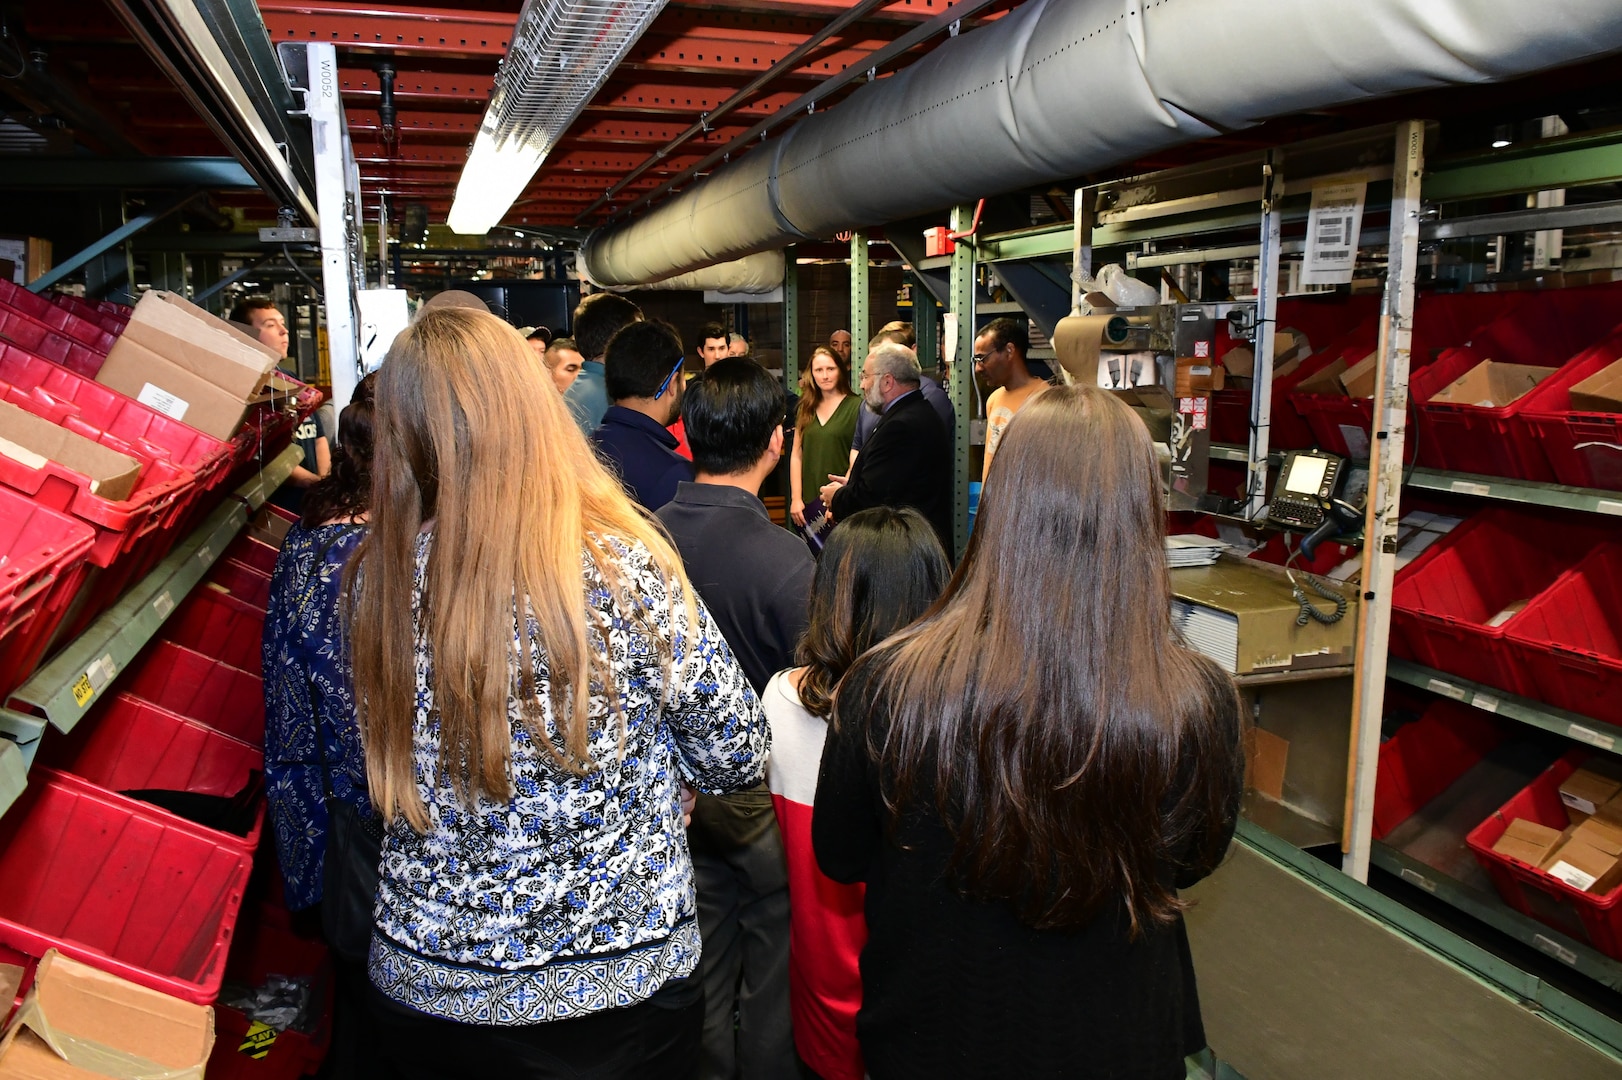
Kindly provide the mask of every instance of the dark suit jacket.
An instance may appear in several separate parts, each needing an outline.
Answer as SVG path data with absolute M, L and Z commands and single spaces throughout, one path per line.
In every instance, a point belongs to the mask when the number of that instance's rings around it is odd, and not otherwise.
M 848 482 L 834 496 L 830 509 L 836 522 L 874 506 L 914 507 L 931 522 L 950 557 L 953 549 L 952 482 L 952 453 L 950 437 L 936 412 L 921 393 L 913 392 L 893 402 L 860 452 Z

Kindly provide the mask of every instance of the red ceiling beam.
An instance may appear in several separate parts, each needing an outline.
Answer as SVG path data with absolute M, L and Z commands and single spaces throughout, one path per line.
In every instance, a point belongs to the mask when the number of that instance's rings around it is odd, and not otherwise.
M 424 72 L 400 70 L 396 72 L 395 93 L 397 102 L 408 104 L 414 102 L 431 102 L 438 105 L 454 103 L 483 110 L 493 89 L 493 75 L 479 75 L 444 72 Z M 381 96 L 380 80 L 375 71 L 363 68 L 341 67 L 339 73 L 342 92 L 348 99 L 372 101 Z
M 573 127 L 563 141 L 564 145 L 585 145 L 621 148 L 628 146 L 647 146 L 660 147 L 687 130 L 688 124 L 640 119 L 596 119 L 582 122 Z M 727 141 L 746 130 L 743 125 L 728 125 L 714 130 L 702 140 L 693 139 L 693 146 L 708 150 Z
M 411 110 L 402 110 L 397 113 L 396 126 L 403 136 L 420 136 L 424 135 L 454 137 L 470 144 L 478 130 L 482 117 L 481 112 L 435 112 Z M 377 111 L 372 109 L 345 109 L 350 131 L 381 131 L 381 122 Z
M 259 0 L 260 10 L 273 41 L 325 41 L 347 49 L 466 56 L 504 57 L 518 16 L 514 13 L 428 8 L 407 8 L 333 0 Z
M 681 115 L 693 122 L 702 114 L 715 109 L 733 95 L 735 88 L 728 86 L 707 86 L 667 82 L 660 83 L 639 82 L 627 85 L 608 85 L 585 107 L 588 113 L 620 113 L 628 115 Z M 739 116 L 757 118 L 771 114 L 794 99 L 793 91 L 759 96 L 746 105 L 732 111 Z
M 421 167 L 433 167 L 460 170 L 467 160 L 466 148 L 425 145 L 400 147 L 392 156 L 379 153 L 367 153 L 368 147 L 357 147 L 357 161 L 363 168 L 369 165 L 389 165 L 402 164 Z

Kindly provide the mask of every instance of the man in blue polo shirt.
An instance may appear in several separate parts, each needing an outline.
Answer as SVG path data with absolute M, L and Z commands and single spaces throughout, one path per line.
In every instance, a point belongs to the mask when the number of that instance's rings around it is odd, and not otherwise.
M 641 311 L 635 304 L 621 296 L 610 293 L 597 293 L 583 298 L 572 315 L 572 333 L 583 361 L 578 375 L 565 392 L 565 401 L 583 434 L 589 438 L 602 422 L 610 403 L 604 376 L 604 353 L 609 342 L 621 328 L 642 318 Z
M 678 483 L 693 479 L 693 464 L 676 453 L 677 439 L 666 429 L 679 413 L 685 382 L 682 371 L 686 358 L 679 335 L 666 322 L 634 322 L 620 329 L 607 344 L 604 360 L 605 389 L 611 403 L 591 438 L 601 459 L 618 474 L 631 496 L 649 510 L 657 510 L 675 495 Z

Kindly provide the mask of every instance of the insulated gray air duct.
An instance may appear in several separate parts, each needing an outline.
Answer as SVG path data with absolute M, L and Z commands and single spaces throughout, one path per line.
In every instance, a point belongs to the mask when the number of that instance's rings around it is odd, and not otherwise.
M 998 21 L 944 43 L 921 61 L 864 87 L 834 109 L 810 117 L 635 220 L 593 231 L 582 252 L 592 278 L 608 285 L 635 285 L 846 229 L 875 225 L 1120 164 L 1161 149 L 1255 125 L 1271 117 L 1437 86 L 1495 81 L 1577 62 L 1622 49 L 1622 2 L 1615 0 L 1174 0 L 1031 0 Z
M 577 251 L 577 267 L 582 279 L 598 287 L 613 291 L 625 291 L 634 289 L 711 291 L 735 294 L 768 294 L 781 287 L 784 276 L 784 257 L 780 249 L 753 254 L 738 260 L 714 264 L 695 271 L 680 274 L 654 282 L 641 283 L 634 285 L 609 285 L 592 279 L 584 257 Z

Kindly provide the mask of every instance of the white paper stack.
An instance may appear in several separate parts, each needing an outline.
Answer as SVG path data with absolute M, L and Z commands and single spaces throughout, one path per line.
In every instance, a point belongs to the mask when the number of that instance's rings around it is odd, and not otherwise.
M 1238 669 L 1238 647 L 1239 619 L 1235 615 L 1175 598 L 1172 603 L 1172 621 L 1188 646 L 1216 661 L 1227 672 L 1236 673 Z
M 1193 534 L 1166 536 L 1165 545 L 1166 561 L 1169 568 L 1208 566 L 1214 564 L 1228 545 L 1221 540 Z

